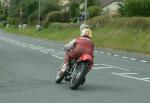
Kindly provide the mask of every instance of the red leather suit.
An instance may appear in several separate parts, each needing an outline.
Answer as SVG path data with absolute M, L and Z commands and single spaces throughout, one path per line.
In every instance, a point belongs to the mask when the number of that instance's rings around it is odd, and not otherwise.
M 91 55 L 93 57 L 94 57 L 93 54 L 94 49 L 94 45 L 91 39 L 90 39 L 86 37 L 79 37 L 77 38 L 76 38 L 74 43 L 74 47 L 67 52 L 65 58 L 65 63 L 67 63 L 72 59 L 79 59 L 77 58 L 82 57 L 80 56 L 84 53 Z M 92 61 L 91 67 L 92 69 L 93 63 Z

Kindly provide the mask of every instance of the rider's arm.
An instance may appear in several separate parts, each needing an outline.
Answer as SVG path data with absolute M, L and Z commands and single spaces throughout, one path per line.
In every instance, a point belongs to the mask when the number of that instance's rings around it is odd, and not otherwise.
M 69 44 L 64 45 L 64 50 L 67 51 L 73 48 L 75 44 L 76 39 L 73 39 L 73 40 L 68 43 Z

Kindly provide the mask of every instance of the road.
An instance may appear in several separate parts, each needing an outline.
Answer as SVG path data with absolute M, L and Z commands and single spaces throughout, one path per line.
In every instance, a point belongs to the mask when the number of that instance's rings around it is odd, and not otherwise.
M 58 68 L 63 61 L 64 52 L 63 49 L 63 44 L 55 42 L 45 41 L 38 39 L 30 38 L 32 37 L 19 36 L 15 34 L 7 33 L 1 30 L 0 31 L 0 103 L 150 103 L 150 57 L 145 55 L 139 54 L 130 53 L 119 51 L 115 51 L 107 49 L 95 49 L 95 63 L 93 69 L 87 77 L 87 82 L 76 91 L 69 89 L 69 84 L 66 82 L 64 82 L 59 85 L 55 83 L 55 78 Z

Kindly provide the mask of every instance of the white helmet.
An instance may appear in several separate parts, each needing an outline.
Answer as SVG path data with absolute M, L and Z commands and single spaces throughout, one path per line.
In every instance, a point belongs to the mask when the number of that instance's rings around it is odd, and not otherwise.
M 80 24 L 80 31 L 81 33 L 84 29 L 89 28 L 89 25 L 86 25 L 84 22 L 81 26 Z
M 80 37 L 81 36 L 88 36 L 90 39 L 92 37 L 92 33 L 91 29 L 84 29 L 81 33 Z

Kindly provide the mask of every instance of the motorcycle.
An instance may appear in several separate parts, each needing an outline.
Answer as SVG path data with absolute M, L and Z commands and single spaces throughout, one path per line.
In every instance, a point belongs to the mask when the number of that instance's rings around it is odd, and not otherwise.
M 87 75 L 88 71 L 90 71 L 90 67 L 92 63 L 93 58 L 88 54 L 83 54 L 79 59 L 75 60 L 75 59 L 70 61 L 68 66 L 65 64 L 61 65 L 61 66 L 57 74 L 55 82 L 58 84 L 62 82 L 63 80 L 71 82 L 70 83 L 70 89 L 75 90 L 79 87 L 79 86 L 84 84 L 86 75 Z

